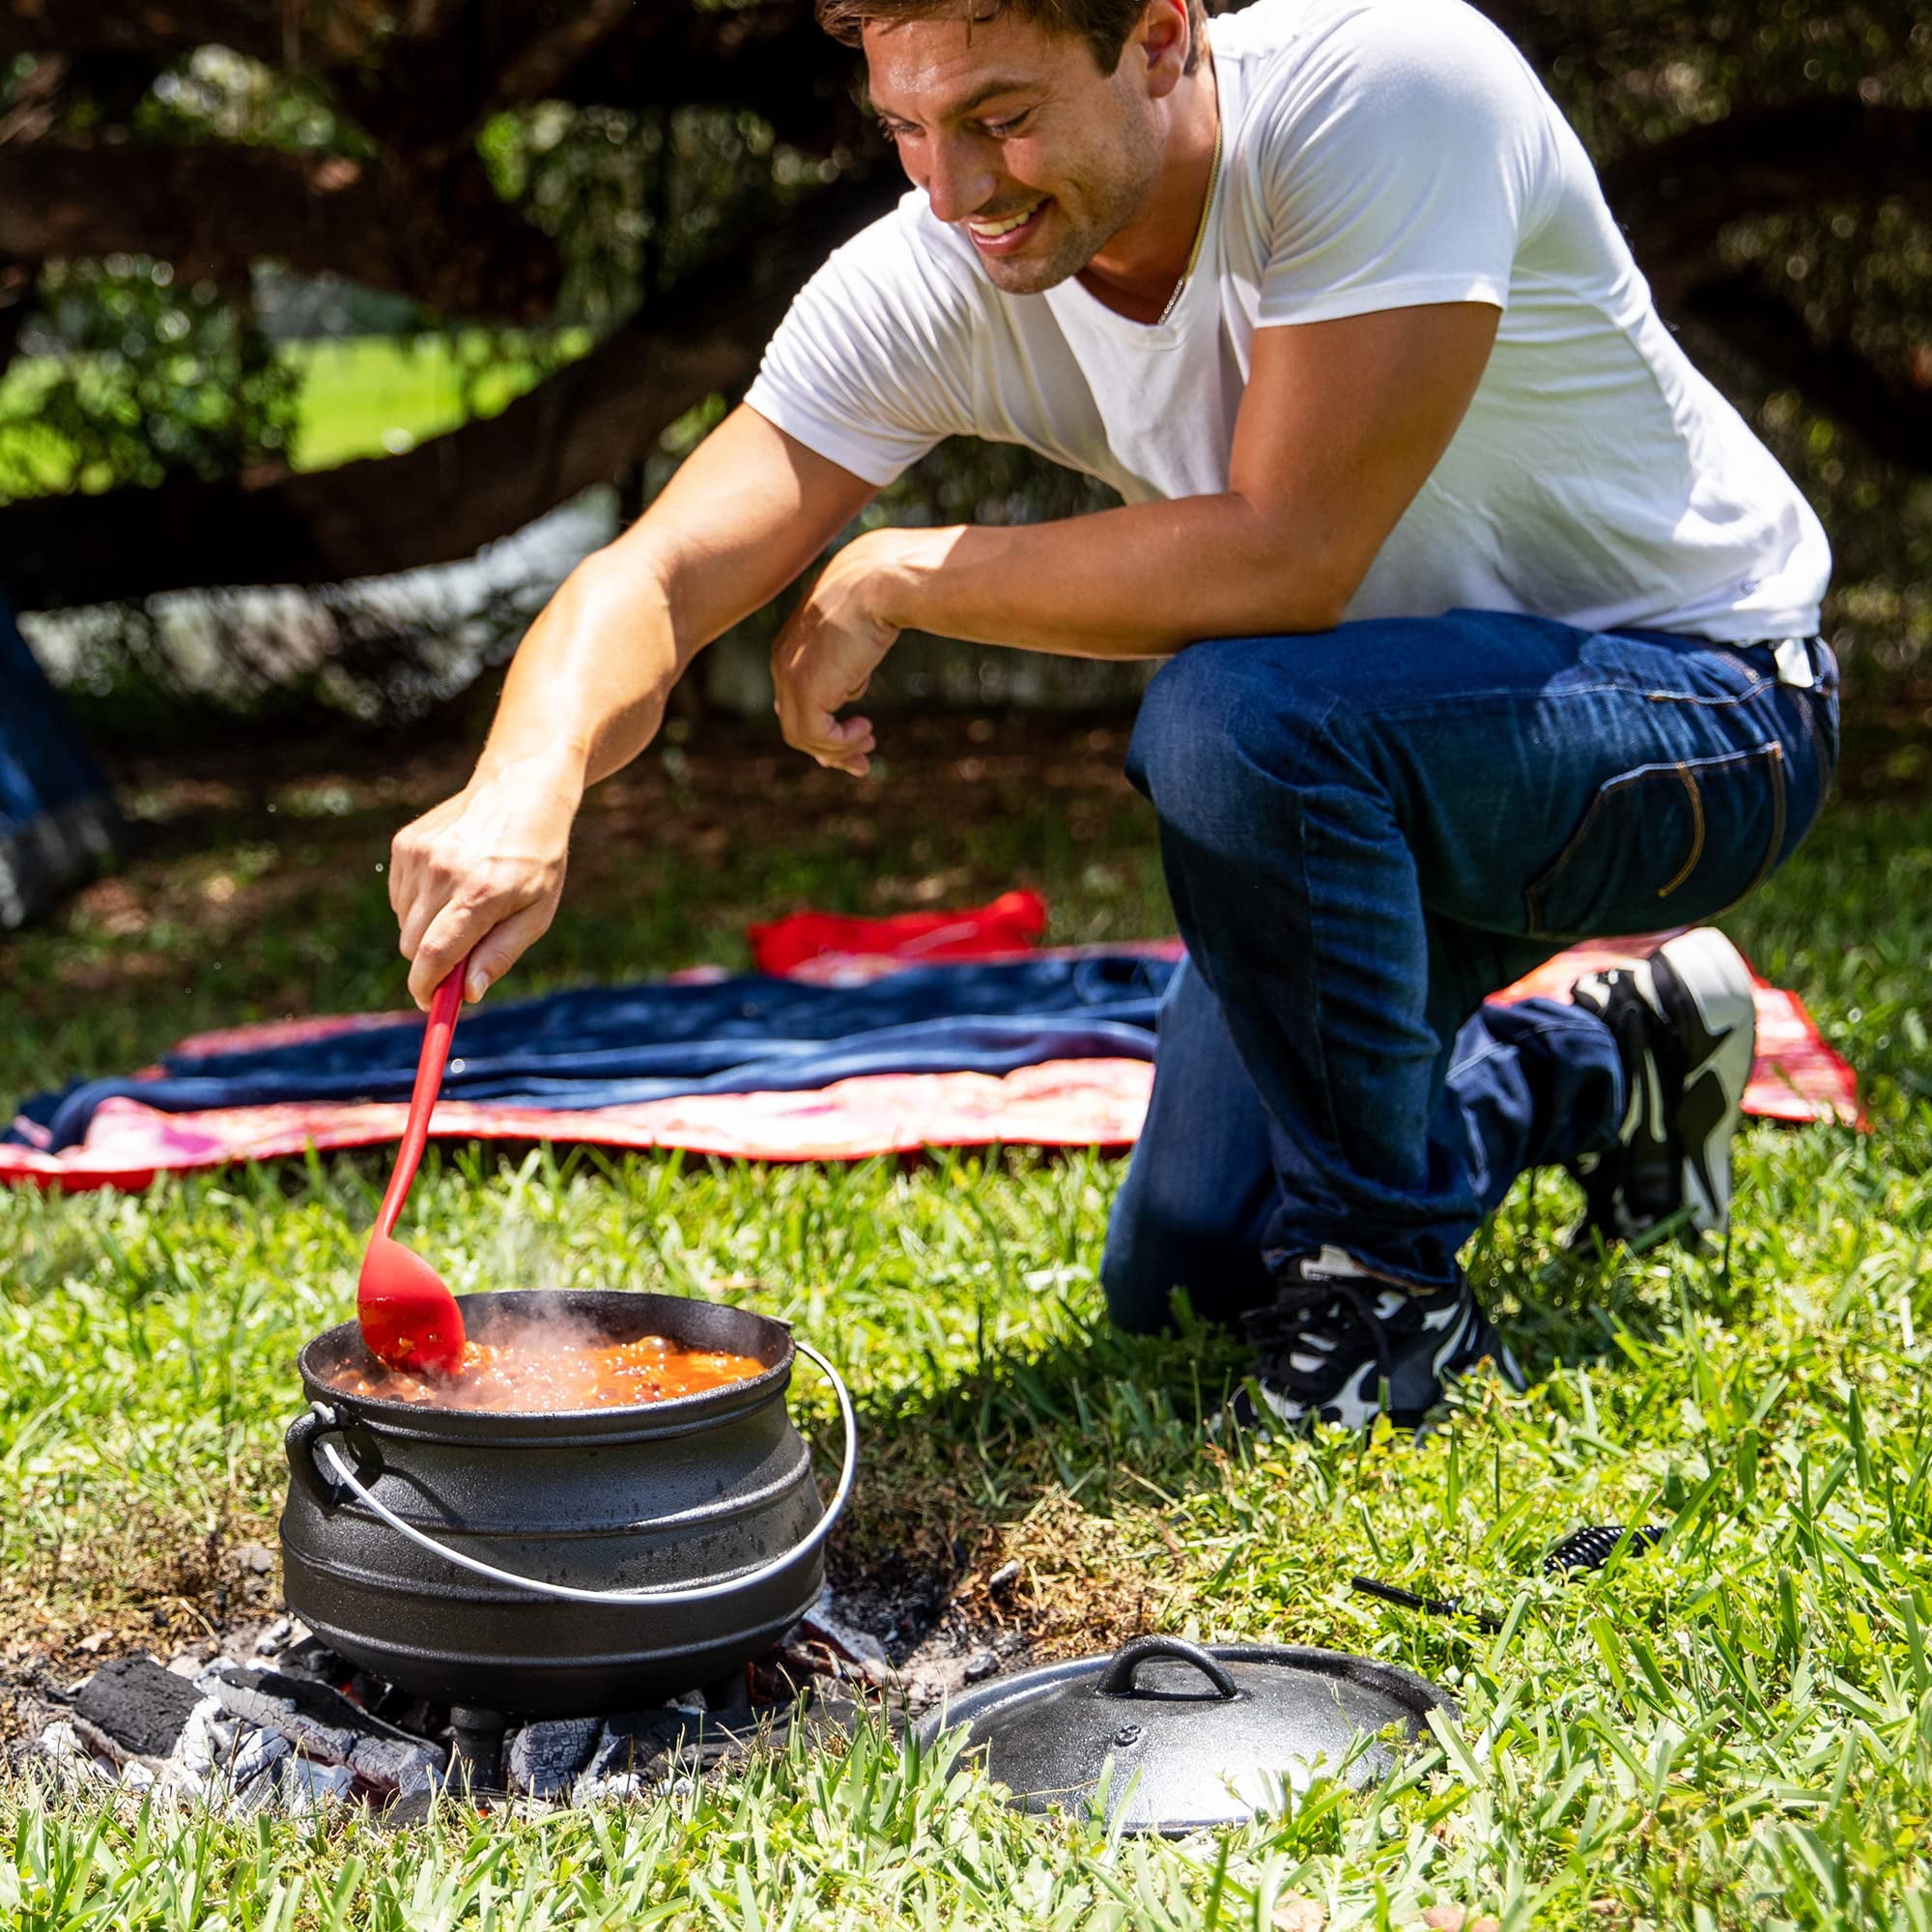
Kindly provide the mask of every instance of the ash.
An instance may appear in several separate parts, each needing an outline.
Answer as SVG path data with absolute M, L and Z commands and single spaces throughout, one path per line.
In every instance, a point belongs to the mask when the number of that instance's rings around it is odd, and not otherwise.
M 300 1815 L 332 1805 L 363 1805 L 392 1824 L 417 1821 L 441 1795 L 529 1809 L 646 1797 L 801 1732 L 822 1739 L 844 1735 L 867 1708 L 896 1723 L 952 1687 L 950 1670 L 937 1683 L 914 1654 L 895 1668 L 885 1647 L 828 1591 L 776 1648 L 726 1684 L 695 1689 L 661 1707 L 582 1718 L 509 1721 L 487 1712 L 449 1710 L 404 1693 L 339 1658 L 291 1616 L 228 1639 L 216 1657 L 120 1658 L 69 1689 L 41 1677 L 31 1699 L 39 1735 L 10 1755 L 61 1786 L 146 1798 L 168 1795 L 232 1815 Z

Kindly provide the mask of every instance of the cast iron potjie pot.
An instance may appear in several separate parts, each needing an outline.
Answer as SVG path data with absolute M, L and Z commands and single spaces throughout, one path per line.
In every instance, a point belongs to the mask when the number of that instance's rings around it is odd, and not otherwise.
M 280 1524 L 288 1605 L 332 1649 L 400 1688 L 437 1701 L 530 1717 L 589 1715 L 646 1704 L 730 1673 L 769 1647 L 812 1605 L 822 1587 L 821 1511 L 809 1450 L 784 1407 L 796 1349 L 784 1325 L 746 1310 L 692 1299 L 626 1292 L 511 1291 L 460 1297 L 469 1335 L 483 1342 L 508 1318 L 553 1313 L 588 1323 L 613 1343 L 655 1333 L 694 1348 L 751 1355 L 766 1367 L 740 1383 L 651 1404 L 546 1413 L 464 1410 L 348 1396 L 331 1386 L 332 1375 L 367 1361 L 354 1321 L 328 1330 L 302 1349 L 298 1366 L 312 1407 L 287 1431 L 293 1481 Z M 646 1591 L 748 1578 L 745 1588 L 693 1604 L 560 1601 L 477 1576 L 400 1535 L 331 1474 L 333 1455 L 347 1461 L 371 1496 L 446 1548 L 518 1577 L 591 1591 Z

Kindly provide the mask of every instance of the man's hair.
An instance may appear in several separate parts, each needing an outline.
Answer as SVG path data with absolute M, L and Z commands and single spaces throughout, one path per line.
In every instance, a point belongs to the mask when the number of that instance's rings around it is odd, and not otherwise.
M 893 24 L 952 13 L 962 14 L 972 23 L 984 23 L 1006 14 L 1086 41 L 1102 74 L 1113 74 L 1130 34 L 1144 13 L 1149 0 L 815 0 L 817 22 L 836 39 L 848 45 L 859 46 L 867 24 Z M 1205 0 L 1186 0 L 1191 31 L 1186 72 L 1195 71 L 1205 39 Z

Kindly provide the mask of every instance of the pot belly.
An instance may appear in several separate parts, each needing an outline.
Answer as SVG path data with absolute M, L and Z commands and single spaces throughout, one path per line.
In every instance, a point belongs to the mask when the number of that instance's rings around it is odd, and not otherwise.
M 823 1562 L 816 1548 L 743 1588 L 693 1604 L 607 1605 L 558 1600 L 483 1578 L 412 1544 L 354 1500 L 329 1507 L 299 1484 L 292 1487 L 281 1523 L 288 1605 L 331 1648 L 403 1689 L 446 1704 L 475 1705 L 522 1716 L 589 1715 L 655 1701 L 731 1672 L 768 1648 L 817 1598 Z M 766 1564 L 803 1540 L 821 1515 L 808 1449 L 778 1402 L 691 1435 L 596 1448 L 393 1439 L 375 1431 L 377 1453 L 361 1480 L 390 1511 L 446 1547 L 518 1576 L 586 1590 L 633 1590 L 720 1582 Z
M 288 1546 L 285 1536 L 285 1575 L 289 1607 L 333 1650 L 398 1687 L 441 1704 L 477 1706 L 522 1717 L 599 1715 L 658 1702 L 733 1672 L 771 1647 L 814 1602 L 823 1583 L 822 1560 L 815 1554 L 745 1595 L 679 1609 L 580 1605 L 464 1586 L 436 1594 L 310 1560 Z

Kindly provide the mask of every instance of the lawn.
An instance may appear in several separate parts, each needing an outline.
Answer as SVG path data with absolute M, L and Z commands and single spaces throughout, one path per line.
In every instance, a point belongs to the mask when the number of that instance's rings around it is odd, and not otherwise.
M 534 384 L 541 372 L 539 360 L 513 335 L 497 342 L 480 330 L 409 337 L 365 336 L 284 342 L 275 354 L 300 376 L 299 419 L 292 458 L 297 469 L 322 469 L 353 459 L 398 452 L 473 417 L 495 414 Z M 20 357 L 0 376 L 0 496 L 73 488 L 75 461 L 73 445 L 35 416 L 36 405 L 62 367 L 53 357 Z M 588 332 L 575 329 L 544 340 L 543 355 L 567 360 L 589 347 Z
M 832 1547 L 840 1588 L 926 1573 L 956 1614 L 1014 1626 L 1036 1658 L 1110 1648 L 1133 1629 L 1327 1645 L 1392 1659 L 1453 1690 L 1463 1717 L 1378 1791 L 1321 1787 L 1285 1815 L 1195 1842 L 1114 1842 L 1090 1821 L 1020 1819 L 984 1783 L 867 1731 L 844 1756 L 791 1752 L 641 1805 L 480 1824 L 459 1811 L 396 1836 L 350 1817 L 240 1824 L 159 1810 L 117 1814 L 0 1780 L 0 1921 L 37 1927 L 1077 1925 L 1404 1928 L 1492 1913 L 1503 1926 L 1932 1927 L 1932 1432 L 1926 1416 L 1932 1119 L 1924 989 L 1932 937 L 1932 804 L 1909 784 L 1853 794 L 1732 929 L 1765 971 L 1799 989 L 1864 1072 L 1874 1130 L 1749 1128 L 1741 1147 L 1743 1204 L 1727 1257 L 1563 1258 L 1576 1194 L 1554 1177 L 1521 1186 L 1477 1243 L 1471 1268 L 1533 1378 L 1526 1396 L 1472 1384 L 1431 1435 L 1243 1443 L 1204 1430 L 1242 1360 L 1225 1336 L 1132 1341 L 1105 1328 L 1094 1273 L 1118 1164 L 1015 1153 L 803 1169 L 546 1153 L 435 1158 L 410 1206 L 416 1245 L 456 1286 L 611 1282 L 755 1302 L 832 1353 L 858 1392 L 865 1450 L 855 1512 Z M 233 1552 L 272 1537 L 296 1347 L 346 1312 L 384 1165 L 361 1156 L 166 1183 L 142 1198 L 0 1196 L 0 1663 L 71 1683 L 105 1657 L 143 1646 L 165 1658 L 271 1600 Z M 882 779 L 858 788 L 739 731 L 705 725 L 594 794 L 566 909 L 524 988 L 742 955 L 742 923 L 808 901 L 866 911 L 970 899 L 1022 879 L 1052 896 L 1056 938 L 1135 937 L 1167 927 L 1147 814 L 1118 778 L 1119 724 L 944 720 L 888 726 Z M 460 748 L 397 756 L 312 745 L 126 772 L 142 849 L 53 926 L 0 951 L 0 1090 L 137 1064 L 182 1033 L 222 1020 L 395 1001 L 400 978 L 379 868 L 389 829 L 461 775 Z M 1665 1547 L 1570 1584 L 1544 1578 L 1540 1557 L 1568 1529 L 1590 1522 L 1670 1523 Z M 1465 1600 L 1502 1629 L 1392 1609 L 1350 1592 L 1354 1571 Z M 985 1578 L 1016 1560 L 1020 1584 L 995 1599 Z M 830 1406 L 800 1390 L 829 1452 Z
M 514 338 L 499 349 L 479 332 L 409 338 L 362 337 L 284 344 L 281 352 L 301 373 L 301 422 L 296 449 L 297 468 L 313 469 L 397 450 L 454 428 L 470 417 L 495 414 L 535 383 L 541 370 L 535 357 L 518 353 Z M 545 355 L 561 360 L 583 353 L 589 345 L 588 333 L 578 329 L 545 345 Z

